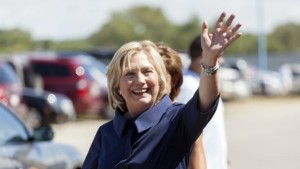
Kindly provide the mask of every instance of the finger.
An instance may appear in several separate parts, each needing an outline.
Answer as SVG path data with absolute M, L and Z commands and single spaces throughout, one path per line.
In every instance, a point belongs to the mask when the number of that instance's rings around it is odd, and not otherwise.
M 241 26 L 241 24 L 239 23 L 232 29 L 230 29 L 226 32 L 224 32 L 223 31 L 222 36 L 228 39 L 232 37 L 233 35 L 237 34 L 237 32 Z
M 241 33 L 237 33 L 228 38 L 228 42 L 226 46 L 228 46 L 239 38 L 240 38 L 242 34 Z
M 208 32 L 208 24 L 205 20 L 205 22 L 203 22 L 202 28 L 201 41 L 201 45 L 209 44 L 211 40 L 210 39 Z
M 223 32 L 228 32 L 229 29 L 230 31 L 230 27 L 235 17 L 235 14 L 231 14 L 229 18 L 227 20 L 223 28 Z
M 205 20 L 202 25 L 202 36 L 204 37 L 208 37 L 209 39 L 208 30 L 208 24 Z
M 231 30 L 231 31 L 232 34 L 236 34 L 238 30 L 239 30 L 242 25 L 239 23 Z
M 220 30 L 222 28 L 224 19 L 226 15 L 226 13 L 224 12 L 222 12 L 216 24 L 216 25 L 215 29 L 218 30 Z

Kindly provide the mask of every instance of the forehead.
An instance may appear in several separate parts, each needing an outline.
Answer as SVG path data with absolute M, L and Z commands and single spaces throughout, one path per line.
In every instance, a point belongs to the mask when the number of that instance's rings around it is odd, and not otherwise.
M 154 67 L 154 63 L 152 59 L 154 59 L 146 54 L 147 53 L 142 52 L 138 52 L 134 54 L 127 58 L 127 59 L 123 65 L 123 68 L 127 70 L 130 69 L 138 69 L 142 67 Z

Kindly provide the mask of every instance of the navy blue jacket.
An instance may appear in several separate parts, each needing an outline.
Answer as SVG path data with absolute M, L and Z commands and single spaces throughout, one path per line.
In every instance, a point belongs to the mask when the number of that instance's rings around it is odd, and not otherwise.
M 219 97 L 215 102 L 211 109 L 204 113 L 197 107 L 199 98 L 197 90 L 191 100 L 186 104 L 177 103 L 173 104 L 169 96 L 165 96 L 158 104 L 139 115 L 134 121 L 127 119 L 123 116 L 121 111 L 117 108 L 115 118 L 99 128 L 93 141 L 83 165 L 82 169 L 124 169 L 128 168 L 133 169 L 183 169 L 188 168 L 190 153 L 196 140 L 202 132 L 203 129 L 212 117 L 217 107 Z

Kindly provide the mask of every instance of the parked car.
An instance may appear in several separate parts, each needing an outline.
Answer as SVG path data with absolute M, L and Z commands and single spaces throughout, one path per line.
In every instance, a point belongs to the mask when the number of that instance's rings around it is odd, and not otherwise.
M 20 162 L 18 160 L 7 157 L 1 157 L 0 155 L 0 169 L 24 169 L 22 168 L 26 169 L 30 167 L 24 165 Z
M 43 125 L 48 125 L 51 123 L 61 123 L 76 119 L 76 115 L 72 101 L 65 95 L 46 91 L 43 90 L 43 86 L 41 77 L 33 72 L 32 67 L 28 62 L 24 55 L 17 55 L 5 60 L 8 65 L 14 70 L 14 76 L 18 76 L 19 81 L 22 83 L 22 91 L 21 98 L 22 96 L 22 101 L 26 106 L 26 121 L 30 126 L 34 128 L 38 128 Z
M 32 88 L 25 87 L 23 90 L 23 93 L 22 97 L 28 108 L 29 116 L 33 116 L 33 121 L 30 121 L 31 126 L 34 128 L 38 128 L 44 125 L 48 125 L 52 123 L 63 123 L 68 121 L 72 121 L 76 119 L 76 115 L 73 103 L 72 102 L 69 98 L 62 94 L 50 92 L 42 90 L 36 90 Z
M 251 87 L 254 94 L 259 94 L 271 96 L 282 95 L 284 94 L 283 84 L 282 83 L 280 75 L 278 71 L 266 70 L 258 70 L 255 72 L 255 76 L 251 79 L 250 80 Z
M 61 56 L 57 53 L 50 55 L 45 55 L 41 54 L 29 56 L 29 61 L 33 68 L 33 71 L 41 76 L 43 80 L 44 89 L 48 91 L 57 93 L 61 93 L 67 96 L 72 100 L 75 110 L 77 114 L 82 115 L 98 114 L 106 109 L 108 104 L 107 93 L 107 88 L 105 76 L 99 70 L 94 64 L 95 64 L 85 57 L 71 57 Z
M 27 115 L 26 105 L 22 102 L 22 85 L 18 77 L 14 71 L 8 64 L 5 60 L 0 60 L 0 102 L 1 102 L 6 105 L 10 108 L 14 110 L 19 116 L 25 119 Z
M 289 64 L 291 70 L 292 76 L 292 87 L 291 92 L 295 94 L 300 94 L 300 64 L 295 63 L 293 64 Z
M 238 99 L 249 98 L 251 95 L 252 97 L 252 92 L 250 84 L 244 79 L 243 80 L 242 75 L 238 70 L 228 67 L 223 67 L 219 69 L 219 74 L 221 82 L 221 95 L 222 99 L 227 100 L 233 100 Z
M 88 65 L 91 65 L 85 67 L 89 73 L 91 77 L 103 86 L 105 92 L 106 91 L 107 93 L 107 86 L 106 71 L 107 65 L 94 56 L 93 56 L 90 54 L 85 52 L 75 51 L 61 51 L 56 53 L 59 57 L 74 58 L 81 60 Z M 114 114 L 114 110 L 112 108 L 108 103 L 108 96 L 104 96 L 103 98 L 105 105 L 103 109 L 101 110 L 100 115 L 105 118 L 113 118 Z
M 17 115 L 1 103 L 0 104 L 0 157 L 6 161 L 10 160 L 8 159 L 14 160 L 20 163 L 28 168 L 44 168 L 67 169 L 76 169 L 81 168 L 82 163 L 83 159 L 82 156 L 76 148 L 65 144 L 52 142 L 53 137 L 54 135 L 53 130 L 49 126 L 41 128 L 38 130 L 33 130 L 26 125 Z M 0 163 L 0 169 L 5 167 L 3 163 Z
M 99 60 L 105 64 L 107 65 L 110 62 L 114 55 L 116 51 L 116 49 L 110 49 L 101 48 L 97 49 L 86 51 L 87 54 L 90 55 L 98 60 Z

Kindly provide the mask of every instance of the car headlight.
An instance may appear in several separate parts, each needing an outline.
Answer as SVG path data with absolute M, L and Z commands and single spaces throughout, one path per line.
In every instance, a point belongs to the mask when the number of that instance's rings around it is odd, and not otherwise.
M 56 101 L 57 100 L 55 95 L 53 94 L 49 94 L 47 98 L 47 99 L 50 104 L 54 104 Z
M 11 94 L 10 98 L 9 99 L 9 103 L 13 106 L 17 106 L 20 102 L 20 97 L 16 94 Z
M 69 99 L 63 99 L 59 102 L 61 110 L 67 114 L 68 114 L 69 118 L 70 117 L 75 115 L 75 112 L 73 104 Z

